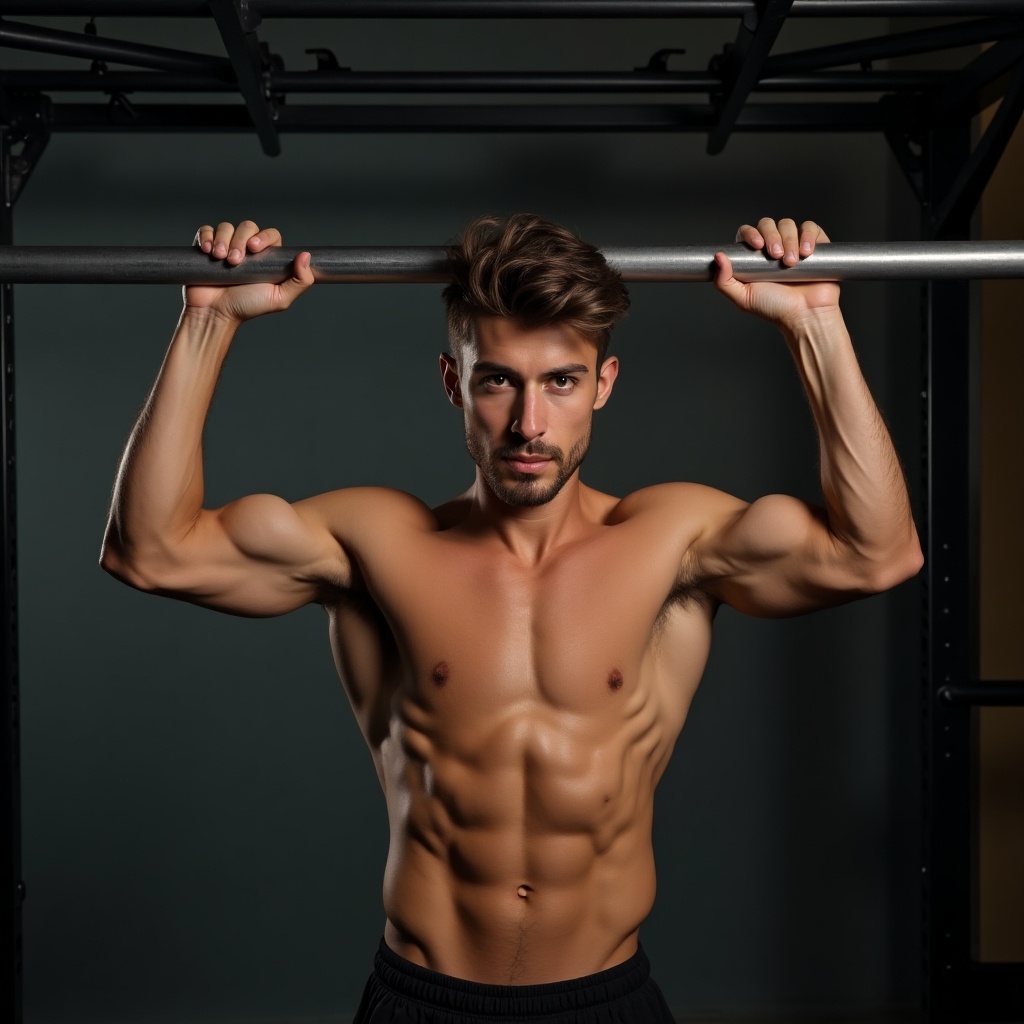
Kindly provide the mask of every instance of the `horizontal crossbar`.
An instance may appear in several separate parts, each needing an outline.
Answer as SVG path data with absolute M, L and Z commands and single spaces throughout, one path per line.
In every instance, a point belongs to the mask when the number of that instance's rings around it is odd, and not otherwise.
M 938 690 L 938 695 L 946 704 L 965 706 L 992 706 L 997 707 L 1024 706 L 1024 683 L 1017 681 L 981 682 L 964 685 L 945 685 Z
M 1024 241 L 957 241 L 949 242 L 890 242 L 874 244 L 828 244 L 790 268 L 742 245 L 624 246 L 604 248 L 604 254 L 627 281 L 695 282 L 712 280 L 714 253 L 720 249 L 729 255 L 737 278 L 746 281 L 838 281 L 908 279 L 979 279 L 1024 277 Z M 248 257 L 241 266 L 231 267 L 190 247 L 0 246 L 0 281 L 12 283 L 161 284 L 220 284 L 277 281 L 289 276 L 291 263 L 301 247 L 281 247 Z M 443 247 L 317 247 L 309 249 L 316 280 L 329 283 L 389 282 L 448 282 L 450 278 Z
M 261 17 L 378 18 L 412 17 L 431 18 L 650 18 L 673 17 L 727 18 L 754 15 L 758 13 L 758 0 L 248 0 L 248 11 Z M 975 16 L 1019 13 L 1019 0 L 795 0 L 790 16 L 820 17 L 929 16 Z M 210 16 L 205 0 L 7 0 L 4 6 L 6 15 L 163 16 Z

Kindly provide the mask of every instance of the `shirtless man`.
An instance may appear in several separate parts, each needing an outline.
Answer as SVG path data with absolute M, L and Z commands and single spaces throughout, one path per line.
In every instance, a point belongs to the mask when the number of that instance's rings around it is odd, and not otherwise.
M 289 306 L 314 281 L 305 252 L 282 284 L 186 289 L 184 309 L 164 364 L 120 464 L 102 558 L 102 567 L 135 588 L 241 615 L 271 616 L 319 602 L 327 613 L 336 664 L 376 767 L 390 818 L 390 848 L 384 879 L 385 931 L 357 1022 L 517 1020 L 671 1022 L 638 943 L 638 931 L 655 898 L 652 801 L 705 666 L 716 608 L 723 602 L 751 615 L 784 617 L 885 590 L 915 574 L 923 563 L 899 460 L 857 365 L 833 284 L 741 284 L 720 252 L 716 285 L 737 306 L 777 324 L 797 363 L 820 434 L 823 508 L 775 494 L 750 504 L 696 483 L 659 484 L 619 499 L 587 487 L 578 477 L 594 413 L 609 400 L 620 363 L 604 353 L 611 328 L 629 306 L 624 286 L 597 250 L 556 226 L 526 215 L 473 224 L 452 254 L 457 282 L 446 290 L 452 353 L 440 356 L 444 389 L 462 414 L 476 478 L 466 492 L 434 510 L 406 493 L 377 487 L 339 490 L 291 504 L 270 495 L 246 496 L 219 509 L 204 510 L 201 434 L 221 365 L 241 321 Z M 766 220 L 740 228 L 737 238 L 792 264 L 828 239 L 816 223 Z M 278 231 L 247 223 L 200 228 L 197 245 L 232 265 L 282 240 Z

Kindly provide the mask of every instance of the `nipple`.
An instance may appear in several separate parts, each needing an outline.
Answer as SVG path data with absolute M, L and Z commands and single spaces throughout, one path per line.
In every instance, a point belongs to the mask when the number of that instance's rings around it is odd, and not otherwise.
M 527 898 L 532 890 L 530 886 L 524 884 L 518 887 L 517 893 L 520 898 Z
M 624 681 L 622 673 L 617 669 L 613 669 L 609 675 L 608 680 L 608 686 L 613 691 L 617 691 L 621 689 Z
M 449 667 L 445 661 L 439 661 L 434 668 L 431 677 L 433 682 L 439 687 L 443 687 L 447 681 L 449 676 Z

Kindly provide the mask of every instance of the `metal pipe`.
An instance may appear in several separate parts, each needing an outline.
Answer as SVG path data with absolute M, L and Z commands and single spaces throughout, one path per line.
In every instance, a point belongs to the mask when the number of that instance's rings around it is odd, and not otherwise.
M 945 685 L 939 689 L 938 696 L 945 704 L 961 706 L 986 706 L 995 707 L 1024 706 L 1024 683 L 1016 680 L 1006 682 L 986 682 L 963 685 Z
M 466 93 L 474 95 L 481 93 L 706 93 L 723 89 L 722 77 L 705 71 L 550 72 L 368 72 L 334 69 L 302 72 L 270 71 L 267 76 L 270 92 L 295 93 Z M 953 76 L 951 72 L 916 71 L 878 72 L 857 71 L 767 77 L 756 82 L 754 91 L 800 92 L 857 91 L 917 91 L 947 84 Z
M 280 133 L 307 132 L 414 133 L 495 132 L 706 132 L 715 124 L 716 110 L 710 103 L 525 103 L 459 103 L 448 104 L 288 103 L 276 107 L 275 129 Z M 108 103 L 56 103 L 48 107 L 48 125 L 52 132 L 109 132 L 180 131 L 253 132 L 252 122 L 245 107 L 237 103 L 141 103 L 130 108 Z M 747 132 L 874 132 L 883 129 L 883 110 L 878 101 L 751 103 L 741 113 L 733 130 Z
M 766 60 L 762 70 L 765 77 L 798 73 L 864 62 L 939 51 L 982 42 L 989 42 L 1024 32 L 1024 19 L 1017 17 L 985 19 L 892 34 L 775 55 Z
M 0 46 L 32 51 L 114 62 L 172 72 L 196 73 L 224 77 L 233 81 L 232 65 L 226 58 L 199 54 L 144 44 L 128 42 L 7 21 L 0 20 Z
M 908 279 L 983 279 L 1024 277 L 1024 241 L 981 242 L 958 241 L 950 242 L 893 242 L 870 244 L 828 244 L 791 268 L 740 245 L 624 246 L 604 248 L 604 254 L 626 281 L 695 282 L 712 280 L 713 254 L 720 249 L 732 258 L 737 279 L 748 281 L 838 281 Z M 190 247 L 94 247 L 0 246 L 0 281 L 13 283 L 152 284 L 237 284 L 284 280 L 300 247 L 281 247 L 248 257 L 240 267 L 230 267 Z M 310 249 L 315 279 L 325 283 L 424 282 L 441 284 L 450 280 L 443 247 L 319 247 Z
M 705 72 L 353 72 L 332 70 L 297 72 L 266 72 L 267 90 L 273 94 L 338 93 L 445 93 L 477 95 L 481 93 L 707 93 L 722 89 L 722 78 Z M 170 72 L 134 71 L 46 71 L 14 70 L 0 72 L 0 86 L 14 90 L 89 92 L 236 92 L 238 87 L 232 76 L 221 80 L 207 75 Z M 890 92 L 936 90 L 951 82 L 953 71 L 851 71 L 774 76 L 756 82 L 753 92 Z

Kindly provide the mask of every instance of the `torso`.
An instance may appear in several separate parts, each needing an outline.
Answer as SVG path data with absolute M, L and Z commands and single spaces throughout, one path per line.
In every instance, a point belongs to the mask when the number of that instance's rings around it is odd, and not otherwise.
M 384 884 L 387 942 L 397 953 L 423 966 L 469 980 L 501 984 L 543 983 L 594 973 L 627 959 L 636 949 L 638 929 L 654 903 L 655 879 L 651 832 L 654 791 L 678 737 L 708 656 L 714 604 L 679 581 L 688 532 L 640 502 L 631 513 L 608 498 L 600 519 L 532 567 L 517 560 L 494 538 L 471 535 L 459 524 L 429 520 L 364 545 L 353 556 L 355 580 L 343 597 L 327 605 L 337 665 L 377 768 L 388 806 L 391 840 Z

